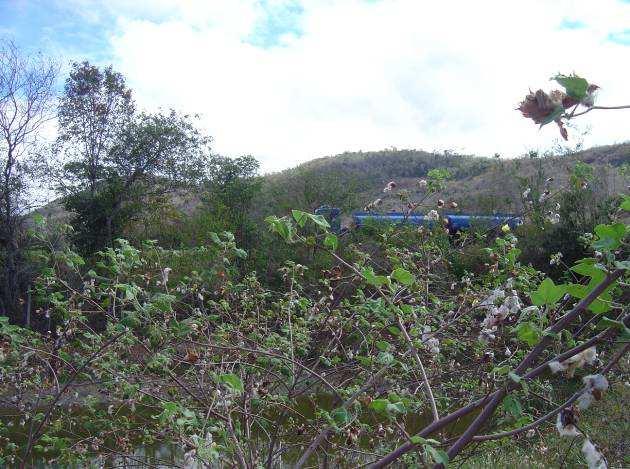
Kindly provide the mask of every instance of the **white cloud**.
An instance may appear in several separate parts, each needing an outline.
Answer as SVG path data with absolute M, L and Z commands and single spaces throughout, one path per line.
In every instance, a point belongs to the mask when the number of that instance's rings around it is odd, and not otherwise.
M 629 47 L 606 40 L 611 32 L 624 30 L 630 23 L 630 5 L 612 0 L 502 2 L 384 0 L 379 2 L 314 0 L 302 2 L 301 35 L 286 32 L 279 47 L 264 48 L 252 45 L 251 35 L 266 13 L 266 7 L 255 1 L 197 1 L 107 2 L 108 15 L 115 14 L 116 26 L 110 38 L 115 66 L 126 75 L 140 103 L 148 107 L 170 107 L 203 114 L 203 125 L 215 140 L 215 151 L 231 155 L 250 153 L 261 159 L 265 170 L 281 169 L 318 156 L 350 150 L 379 149 L 390 146 L 427 149 L 448 148 L 483 154 L 498 152 L 510 157 L 531 148 L 548 148 L 557 138 L 557 129 L 551 125 L 538 131 L 534 124 L 522 118 L 514 108 L 530 87 L 551 87 L 548 77 L 557 72 L 577 72 L 601 86 L 601 104 L 630 104 L 630 93 L 624 83 L 630 74 Z M 627 139 L 627 111 L 595 111 L 584 117 L 582 123 L 593 125 L 586 144 L 604 144 Z M 559 29 L 564 19 L 585 24 L 581 29 Z

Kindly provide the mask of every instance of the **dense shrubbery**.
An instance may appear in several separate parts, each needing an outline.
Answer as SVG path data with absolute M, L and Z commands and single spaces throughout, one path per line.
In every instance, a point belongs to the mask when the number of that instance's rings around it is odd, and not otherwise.
M 138 445 L 173 444 L 185 461 L 233 463 L 245 467 L 286 462 L 311 464 L 329 454 L 331 464 L 350 465 L 379 460 L 389 453 L 409 465 L 449 460 L 442 447 L 471 423 L 463 416 L 488 399 L 498 410 L 487 430 L 524 432 L 548 411 L 568 421 L 566 405 L 551 405 L 568 399 L 567 385 L 589 374 L 598 376 L 603 363 L 619 359 L 615 335 L 627 335 L 623 287 L 618 280 L 627 275 L 627 232 L 624 224 L 598 225 L 590 245 L 602 254 L 581 260 L 572 270 L 576 280 L 559 285 L 519 261 L 519 240 L 511 233 L 479 240 L 490 263 L 478 272 L 463 273 L 458 252 L 441 228 L 414 230 L 392 228 L 351 245 L 329 232 L 325 219 L 296 210 L 290 217 L 268 219 L 272 232 L 291 247 L 319 252 L 327 268 L 308 276 L 310 266 L 288 261 L 281 269 L 282 285 L 272 290 L 261 284 L 254 274 L 241 275 L 235 264 L 246 256 L 230 234 L 210 234 L 210 244 L 191 249 L 167 250 L 148 242 L 137 248 L 122 240 L 98 255 L 93 266 L 67 248 L 57 250 L 47 234 L 39 234 L 46 262 L 35 288 L 36 314 L 49 318 L 50 333 L 42 337 L 2 322 L 2 393 L 22 416 L 12 426 L 0 425 L 3 437 L 2 458 L 11 465 L 34 457 L 68 462 L 130 452 Z M 571 371 L 570 378 L 551 376 L 545 363 L 554 360 Z M 591 356 L 576 360 L 569 358 L 582 350 L 596 350 L 600 361 Z M 453 415 L 461 417 L 458 424 L 448 424 Z M 67 430 L 82 429 L 80 439 Z M 48 231 L 41 218 L 39 233 Z M 599 296 L 592 304 L 591 289 Z

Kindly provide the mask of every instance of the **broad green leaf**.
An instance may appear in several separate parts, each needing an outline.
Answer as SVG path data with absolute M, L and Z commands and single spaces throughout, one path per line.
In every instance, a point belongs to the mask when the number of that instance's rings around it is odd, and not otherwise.
M 269 225 L 269 229 L 274 232 L 281 236 L 284 240 L 288 242 L 292 242 L 293 238 L 294 228 L 289 219 L 285 218 L 287 217 L 279 218 L 274 216 L 270 216 L 265 218 L 265 222 Z
M 515 329 L 518 339 L 526 343 L 530 346 L 534 346 L 539 342 L 541 335 L 541 331 L 534 323 L 530 322 L 522 322 L 517 325 Z
M 380 340 L 375 343 L 375 344 L 377 348 L 381 351 L 385 352 L 389 350 L 390 346 L 390 344 L 389 343 L 385 341 Z
M 437 449 L 430 445 L 424 445 L 424 449 L 430 456 L 433 461 L 438 464 L 442 464 L 445 468 L 448 466 L 449 458 L 447 453 L 441 449 Z
M 292 210 L 292 215 L 298 226 L 303 227 L 304 227 L 308 218 L 308 213 L 298 210 Z
M 333 419 L 336 423 L 340 425 L 344 425 L 348 423 L 350 420 L 350 415 L 346 409 L 342 407 L 335 409 L 330 414 Z
M 330 226 L 328 222 L 324 216 L 320 215 L 311 214 L 307 214 L 308 218 L 311 220 L 317 225 L 323 228 L 330 228 Z
M 581 299 L 585 298 L 600 282 L 592 278 L 588 285 L 572 284 L 565 285 L 567 293 L 576 298 Z M 601 314 L 610 310 L 610 301 L 613 299 L 608 289 L 605 291 L 588 306 L 588 310 L 589 310 L 597 314 Z
M 576 75 L 567 76 L 565 75 L 559 74 L 552 78 L 564 88 L 567 95 L 579 101 L 585 98 L 587 93 L 588 88 L 588 84 L 587 80 Z
M 397 268 L 392 272 L 391 277 L 392 278 L 403 285 L 408 286 L 412 285 L 416 280 L 414 276 L 410 272 L 405 269 L 401 268 Z
M 625 260 L 627 261 L 615 261 L 615 266 L 617 269 L 630 270 L 630 261 Z
M 590 277 L 594 279 L 598 283 L 602 281 L 606 277 L 606 273 L 602 269 L 598 268 L 598 264 L 581 263 L 571 267 L 571 270 L 581 275 Z
M 625 238 L 627 227 L 622 223 L 617 223 L 613 224 L 605 224 L 597 225 L 594 230 L 598 237 L 598 238 L 593 244 L 594 248 L 604 251 L 609 251 L 617 249 L 621 245 L 621 241 Z
M 398 402 L 394 403 L 389 402 L 386 407 L 386 412 L 391 415 L 398 414 L 404 414 L 406 411 L 404 404 L 402 402 Z
M 377 362 L 383 365 L 389 365 L 394 362 L 394 357 L 391 353 L 387 352 L 380 352 L 377 357 Z
M 620 206 L 621 209 L 625 211 L 629 211 L 630 213 L 630 196 L 626 195 L 624 195 L 623 198 L 623 200 Z
M 552 279 L 546 278 L 538 287 L 537 291 L 531 293 L 530 296 L 534 305 L 539 306 L 546 305 L 553 306 L 566 292 L 566 285 L 555 285 Z
M 378 287 L 389 284 L 389 279 L 384 276 L 376 275 L 371 268 L 365 268 L 361 272 L 365 279 L 368 284 Z
M 235 392 L 239 394 L 243 392 L 244 388 L 243 384 L 240 378 L 236 375 L 232 373 L 222 374 L 218 376 L 218 382 L 225 385 Z
M 412 443 L 416 445 L 424 444 L 435 445 L 439 445 L 440 443 L 439 441 L 432 439 L 426 439 L 418 435 L 414 435 L 410 437 L 411 444 Z
M 504 399 L 503 403 L 503 407 L 506 412 L 514 418 L 518 418 L 522 413 L 523 410 L 520 401 L 514 396 L 510 394 Z
M 333 251 L 336 251 L 338 247 L 338 240 L 337 236 L 331 233 L 327 233 L 325 238 L 324 241 L 324 246 L 329 248 Z
M 387 407 L 390 403 L 389 400 L 385 399 L 375 399 L 370 403 L 370 407 L 377 412 L 382 413 L 386 413 L 387 409 Z
M 247 253 L 245 250 L 238 248 L 234 250 L 234 254 L 238 257 L 242 259 L 246 259 L 248 254 Z

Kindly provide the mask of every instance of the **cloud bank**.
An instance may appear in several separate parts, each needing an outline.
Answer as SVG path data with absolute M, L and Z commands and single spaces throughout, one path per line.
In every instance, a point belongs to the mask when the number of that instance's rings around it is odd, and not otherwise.
M 282 169 L 316 157 L 348 151 L 381 149 L 387 147 L 453 150 L 470 153 L 515 156 L 531 149 L 548 149 L 559 138 L 554 125 L 539 130 L 514 109 L 529 88 L 550 87 L 549 77 L 557 72 L 581 74 L 601 86 L 599 104 L 630 104 L 630 91 L 625 84 L 630 73 L 630 3 L 617 0 L 581 1 L 471 1 L 364 0 L 244 1 L 228 0 L 91 1 L 73 0 L 55 5 L 80 21 L 85 29 L 101 36 L 98 61 L 111 63 L 126 76 L 140 104 L 147 108 L 170 107 L 201 115 L 201 124 L 214 139 L 214 150 L 227 155 L 252 154 L 261 160 L 266 171 Z M 584 143 L 588 145 L 612 143 L 629 139 L 627 111 L 595 111 L 581 118 L 582 127 L 593 126 Z

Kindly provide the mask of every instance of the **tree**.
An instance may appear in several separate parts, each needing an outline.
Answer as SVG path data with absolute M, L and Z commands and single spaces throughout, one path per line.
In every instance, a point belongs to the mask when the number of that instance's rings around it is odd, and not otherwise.
M 84 253 L 91 253 L 105 246 L 110 246 L 114 238 L 120 235 L 126 223 L 143 212 L 148 206 L 180 188 L 197 184 L 205 176 L 209 139 L 198 132 L 189 117 L 172 111 L 151 114 L 136 112 L 131 90 L 127 88 L 123 76 L 109 68 L 101 69 L 84 62 L 80 64 L 75 63 L 67 81 L 59 109 L 60 134 L 56 149 L 63 162 L 63 168 L 59 176 L 59 186 L 64 196 L 65 207 L 74 213 L 75 242 Z
M 19 297 L 28 288 L 27 271 L 24 258 L 25 234 L 23 227 L 25 212 L 32 208 L 29 196 L 29 173 L 31 169 L 31 157 L 34 155 L 39 136 L 44 126 L 53 115 L 52 103 L 56 73 L 56 66 L 40 56 L 24 56 L 12 42 L 0 43 L 0 163 L 1 168 L 0 181 L 0 253 L 2 264 L 0 295 L 0 309 L 15 321 L 19 316 Z
M 225 230 L 234 232 L 238 245 L 249 248 L 252 244 L 249 234 L 256 228 L 254 223 L 250 220 L 251 216 L 250 210 L 255 197 L 260 191 L 261 181 L 258 176 L 259 162 L 253 157 L 248 155 L 235 158 L 231 158 L 215 155 L 209 160 L 209 180 L 206 186 L 207 191 L 203 201 L 206 209 L 214 218 L 224 220 Z

